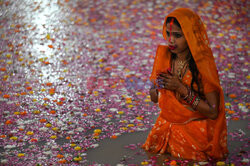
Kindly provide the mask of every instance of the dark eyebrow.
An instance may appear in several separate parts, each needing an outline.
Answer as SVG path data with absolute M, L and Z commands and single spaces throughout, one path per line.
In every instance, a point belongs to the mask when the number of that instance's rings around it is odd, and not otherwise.
M 181 32 L 171 32 L 174 34 L 184 34 Z M 165 31 L 168 33 L 169 33 L 169 31 Z

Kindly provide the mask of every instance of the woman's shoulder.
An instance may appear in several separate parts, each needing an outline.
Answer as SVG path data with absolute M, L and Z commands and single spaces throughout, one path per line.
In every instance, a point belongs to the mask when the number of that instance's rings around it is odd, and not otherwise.
M 170 54 L 169 47 L 166 45 L 158 45 L 156 55 L 157 53 L 157 56 L 161 57 L 170 58 Z
M 168 46 L 166 45 L 159 44 L 157 49 L 165 50 L 168 51 Z

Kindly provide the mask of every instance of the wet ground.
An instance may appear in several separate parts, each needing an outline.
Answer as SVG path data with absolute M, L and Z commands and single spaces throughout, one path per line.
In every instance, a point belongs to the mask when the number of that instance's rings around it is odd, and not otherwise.
M 125 1 L 103 0 L 88 1 L 84 0 L 39 0 L 35 1 L 27 0 L 0 0 L 0 110 L 1 114 L 0 123 L 0 160 L 2 165 L 95 165 L 99 164 L 148 165 L 174 164 L 174 162 L 187 164 L 192 162 L 172 158 L 168 155 L 164 156 L 154 155 L 145 153 L 140 147 L 145 140 L 159 112 L 159 107 L 151 102 L 148 95 L 149 83 L 148 78 L 151 72 L 157 45 L 164 43 L 161 31 L 164 18 L 169 12 L 179 7 L 188 7 L 197 12 L 205 23 L 221 80 L 221 84 L 225 93 L 228 128 L 228 146 L 230 154 L 226 161 L 217 162 L 217 165 L 222 164 L 248 165 L 249 143 L 249 124 L 248 120 L 249 98 L 249 67 L 248 34 L 249 23 L 248 14 L 249 2 L 244 0 L 238 1 L 221 1 L 217 0 L 208 2 L 195 0 L 174 1 L 146 0 L 129 0 Z

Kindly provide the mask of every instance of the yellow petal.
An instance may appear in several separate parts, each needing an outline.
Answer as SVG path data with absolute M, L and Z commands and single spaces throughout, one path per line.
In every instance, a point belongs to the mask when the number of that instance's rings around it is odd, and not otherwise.
M 100 129 L 96 129 L 95 128 L 94 133 L 101 133 L 103 131 Z
M 81 150 L 82 148 L 79 146 L 77 146 L 73 149 L 77 150 Z

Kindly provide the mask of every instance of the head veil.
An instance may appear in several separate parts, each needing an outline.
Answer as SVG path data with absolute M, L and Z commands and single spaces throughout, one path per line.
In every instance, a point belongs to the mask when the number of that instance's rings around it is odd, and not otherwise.
M 166 41 L 166 21 L 168 17 L 175 17 L 181 25 L 181 28 L 187 41 L 190 50 L 198 69 L 201 76 L 203 85 L 210 85 L 204 87 L 204 93 L 208 93 L 212 91 L 217 91 L 220 96 L 220 101 L 218 118 L 215 120 L 208 119 L 207 127 L 208 131 L 209 143 L 204 150 L 210 156 L 217 158 L 222 158 L 223 154 L 227 153 L 227 145 L 221 145 L 227 138 L 227 134 L 225 114 L 224 103 L 224 97 L 222 89 L 220 83 L 218 73 L 214 59 L 212 51 L 210 47 L 206 31 L 202 21 L 198 15 L 191 10 L 186 8 L 180 8 L 175 10 L 167 16 L 166 16 L 163 27 L 163 36 Z M 174 96 L 173 96 L 170 91 L 160 91 L 162 95 L 159 100 L 159 105 L 161 108 L 161 112 L 160 116 L 171 122 L 176 123 L 174 122 L 180 123 L 196 117 L 198 119 L 200 115 L 185 110 L 180 113 L 181 108 L 181 104 L 176 101 Z M 158 72 L 163 70 L 164 66 L 170 67 L 169 66 L 168 62 L 162 62 L 165 61 L 169 61 L 169 58 L 165 58 L 171 56 L 167 46 L 160 45 L 157 50 L 152 74 L 150 78 L 151 80 L 155 80 Z M 177 114 L 181 114 L 178 117 Z
M 168 17 L 174 17 L 177 19 L 181 26 L 183 32 L 188 44 L 190 50 L 197 66 L 200 73 L 204 79 L 204 80 L 209 81 L 210 84 L 218 88 L 219 89 L 221 89 L 218 74 L 213 55 L 211 49 L 209 45 L 209 42 L 205 28 L 199 16 L 191 10 L 186 8 L 181 8 L 174 11 L 168 15 L 165 19 L 163 27 L 163 36 L 166 41 L 166 21 Z

